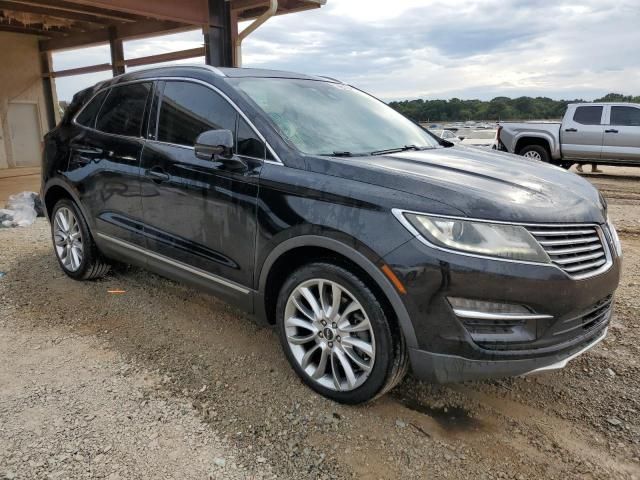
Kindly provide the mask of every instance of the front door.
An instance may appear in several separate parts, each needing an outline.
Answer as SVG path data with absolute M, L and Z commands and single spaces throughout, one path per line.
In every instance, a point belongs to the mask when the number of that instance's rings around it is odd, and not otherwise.
M 596 161 L 600 159 L 602 150 L 604 130 L 603 119 L 604 110 L 602 106 L 578 106 L 575 110 L 573 117 L 564 120 L 561 129 L 561 134 L 562 154 L 565 159 L 578 160 L 587 160 Z
M 157 126 L 152 125 L 142 157 L 142 200 L 148 249 L 156 256 L 151 259 L 159 269 L 171 268 L 172 276 L 193 274 L 205 280 L 209 287 L 221 294 L 248 292 L 253 280 L 254 252 L 256 229 L 256 208 L 259 175 L 264 157 L 264 145 L 256 147 L 255 141 L 242 141 L 248 135 L 242 119 L 228 102 L 210 87 L 189 81 L 168 81 L 159 83 L 158 94 L 153 111 L 157 110 Z M 201 132 L 223 128 L 232 131 L 236 140 L 236 156 L 241 156 L 245 167 L 239 162 L 233 164 L 199 159 L 194 155 L 194 141 Z
M 640 108 L 631 105 L 627 106 L 610 106 L 609 125 L 605 128 L 603 152 L 602 156 L 603 160 L 609 160 L 617 162 L 627 162 L 640 164 Z

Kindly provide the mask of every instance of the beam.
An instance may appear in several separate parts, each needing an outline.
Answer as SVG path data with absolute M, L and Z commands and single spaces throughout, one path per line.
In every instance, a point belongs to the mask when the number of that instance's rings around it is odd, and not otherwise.
M 196 48 L 190 49 L 154 55 L 125 60 L 124 62 L 127 67 L 133 67 L 180 60 L 205 56 L 205 47 L 198 47 Z
M 61 0 L 21 0 L 23 3 L 31 5 L 77 13 L 90 14 L 107 19 L 125 21 L 135 21 L 143 19 L 145 17 L 139 15 L 102 8 L 86 5 L 79 4 L 71 1 Z
M 122 39 L 117 37 L 117 32 L 115 27 L 109 27 L 110 39 L 109 38 L 112 73 L 114 77 L 125 73 L 124 56 L 123 43 Z
M 54 8 L 37 6 L 14 1 L 0 0 L 0 10 L 6 10 L 50 16 L 56 18 L 100 24 L 110 24 L 114 21 L 105 18 L 93 15 L 62 10 L 58 10 Z
M 54 128 L 56 124 L 56 110 L 58 106 L 53 104 L 57 102 L 53 101 L 56 98 L 54 81 L 50 74 L 52 70 L 52 60 L 50 52 L 40 52 L 40 61 L 43 85 L 44 97 L 48 126 L 48 131 Z
M 0 31 L 10 32 L 15 33 L 19 33 L 31 35 L 35 35 L 49 38 L 54 37 L 62 39 L 66 37 L 64 35 L 72 31 L 68 30 L 56 30 L 39 28 L 35 26 L 22 26 L 14 23 L 12 24 L 6 24 L 0 23 Z
M 124 39 L 144 38 L 151 36 L 184 31 L 193 30 L 194 26 L 170 21 L 145 21 L 125 24 L 116 27 L 117 34 L 117 38 Z M 105 28 L 88 32 L 70 35 L 64 38 L 40 41 L 40 51 L 48 51 L 70 49 L 95 45 L 100 44 L 109 43 L 111 36 L 109 30 Z
M 222 0 L 208 0 L 209 18 L 208 24 L 204 28 L 205 50 L 206 50 L 205 61 L 207 65 L 222 67 L 229 67 L 233 66 L 233 48 L 231 44 L 231 11 L 229 2 Z
M 100 64 L 89 66 L 56 71 L 44 74 L 45 77 L 57 78 L 83 74 L 99 72 L 112 70 L 112 65 L 109 63 Z M 42 52 L 43 56 L 49 52 Z

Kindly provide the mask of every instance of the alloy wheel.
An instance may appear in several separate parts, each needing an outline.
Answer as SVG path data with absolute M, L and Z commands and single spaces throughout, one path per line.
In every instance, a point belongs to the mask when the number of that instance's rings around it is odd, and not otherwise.
M 56 212 L 54 218 L 54 242 L 56 253 L 65 269 L 72 272 L 78 271 L 82 263 L 84 251 L 83 247 L 82 236 L 79 223 L 73 212 L 68 207 L 61 207 Z
M 375 338 L 371 323 L 364 308 L 351 292 L 336 282 L 324 279 L 312 279 L 299 284 L 289 296 L 285 309 L 284 324 L 287 343 L 296 361 L 309 378 L 326 388 L 338 391 L 351 391 L 362 385 L 368 377 L 374 365 L 375 359 Z
M 540 161 L 542 160 L 542 157 L 540 153 L 533 150 L 531 150 L 524 153 L 523 157 L 532 159 Z

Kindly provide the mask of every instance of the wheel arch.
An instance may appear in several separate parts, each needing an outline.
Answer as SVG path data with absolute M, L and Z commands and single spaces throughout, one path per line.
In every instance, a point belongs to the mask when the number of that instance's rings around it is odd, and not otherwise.
M 275 306 L 279 290 L 288 274 L 300 266 L 315 261 L 329 260 L 347 267 L 352 266 L 357 268 L 356 275 L 365 276 L 361 279 L 370 286 L 376 294 L 382 295 L 382 301 L 391 311 L 395 318 L 408 347 L 417 347 L 417 341 L 413 325 L 399 293 L 390 281 L 376 264 L 377 260 L 368 257 L 357 249 L 338 240 L 326 237 L 313 235 L 303 235 L 286 240 L 271 251 L 263 263 L 258 280 L 258 298 L 255 307 L 255 314 L 261 321 L 271 324 L 275 323 Z
M 554 143 L 552 139 L 545 135 L 534 135 L 528 134 L 528 135 L 520 137 L 517 139 L 514 151 L 515 154 L 520 154 L 521 150 L 527 146 L 536 145 L 544 147 L 547 151 L 550 159 L 554 158 L 553 152 L 554 148 Z
M 53 208 L 58 201 L 63 198 L 69 198 L 78 206 L 88 225 L 90 225 L 90 220 L 77 194 L 73 188 L 61 179 L 55 178 L 49 181 L 43 190 L 43 198 L 42 198 L 47 217 L 50 221 Z

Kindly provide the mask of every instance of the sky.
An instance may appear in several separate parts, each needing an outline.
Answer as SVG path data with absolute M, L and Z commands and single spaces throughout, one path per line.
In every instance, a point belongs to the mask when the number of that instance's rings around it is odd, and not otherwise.
M 640 96 L 640 0 L 449 0 L 445 2 L 422 0 L 328 0 L 324 8 L 273 18 L 245 40 L 243 47 L 243 62 L 246 67 L 271 68 L 335 77 L 386 100 L 423 98 L 427 99 L 474 98 L 486 100 L 499 96 L 546 96 L 556 99 L 593 99 L 610 92 Z M 125 58 L 131 58 L 196 47 L 202 44 L 202 32 L 189 32 L 170 36 L 125 42 Z M 108 46 L 101 46 L 54 54 L 54 66 L 56 70 L 109 62 Z M 69 100 L 75 92 L 110 76 L 109 72 L 57 79 L 58 99 Z M 203 59 L 192 59 L 186 63 L 203 63 Z

